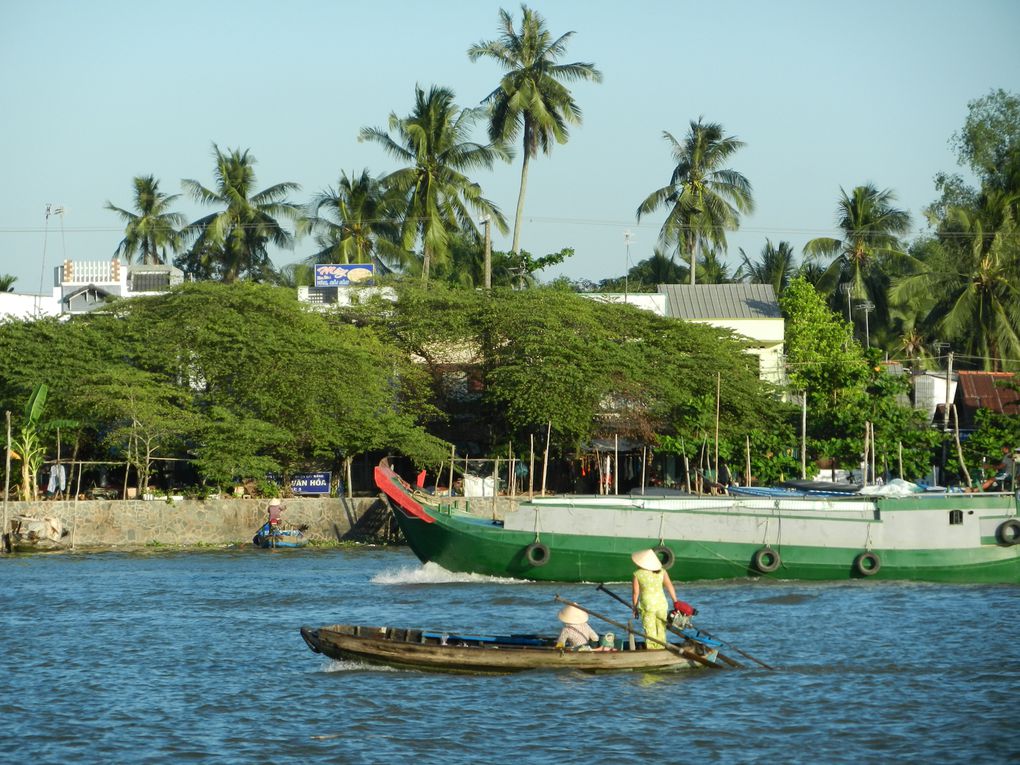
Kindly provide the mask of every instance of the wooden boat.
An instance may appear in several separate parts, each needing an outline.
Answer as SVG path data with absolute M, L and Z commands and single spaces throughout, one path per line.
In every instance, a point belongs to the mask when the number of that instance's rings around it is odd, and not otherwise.
M 592 582 L 629 581 L 634 569 L 630 553 L 653 546 L 674 580 L 689 581 L 753 576 L 782 579 L 827 580 L 862 578 L 956 582 L 1020 583 L 1020 495 L 999 493 L 917 494 L 903 497 L 733 496 L 555 496 L 523 501 L 498 521 L 462 510 L 448 500 L 423 494 L 406 484 L 384 460 L 375 470 L 376 484 L 389 499 L 406 541 L 421 561 L 432 561 L 450 571 L 547 581 Z
M 10 519 L 4 542 L 12 552 L 48 551 L 65 549 L 65 538 L 69 535 L 69 530 L 65 528 L 61 520 L 57 517 L 48 515 L 39 517 L 21 514 Z
M 307 539 L 300 529 L 282 528 L 278 526 L 271 526 L 267 521 L 256 533 L 252 541 L 254 546 L 266 549 L 287 548 L 301 548 L 307 544 Z
M 670 671 L 692 669 L 715 661 L 714 657 L 703 644 L 690 641 L 671 643 L 672 649 L 647 650 L 643 641 L 636 641 L 634 651 L 624 641 L 623 650 L 607 651 L 557 649 L 555 637 L 531 635 L 488 636 L 412 629 L 350 625 L 333 625 L 316 628 L 301 627 L 301 635 L 311 650 L 337 660 L 351 660 L 400 668 L 454 673 L 506 674 L 529 670 L 566 669 L 589 672 L 638 671 Z

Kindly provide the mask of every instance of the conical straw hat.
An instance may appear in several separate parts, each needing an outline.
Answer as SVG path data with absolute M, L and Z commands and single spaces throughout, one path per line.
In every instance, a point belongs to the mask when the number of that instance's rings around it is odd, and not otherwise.
M 567 605 L 558 613 L 558 619 L 566 624 L 575 625 L 583 624 L 588 621 L 588 614 L 582 610 L 572 605 Z
M 632 561 L 638 566 L 643 569 L 651 571 L 658 571 L 662 569 L 662 564 L 658 557 L 653 550 L 649 548 L 631 554 Z

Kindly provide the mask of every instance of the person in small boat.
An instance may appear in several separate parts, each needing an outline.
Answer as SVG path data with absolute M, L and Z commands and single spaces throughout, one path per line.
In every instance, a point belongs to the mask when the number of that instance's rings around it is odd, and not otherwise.
M 279 498 L 273 498 L 269 500 L 268 511 L 268 522 L 271 527 L 278 527 L 281 522 L 281 517 L 285 507 Z
M 565 605 L 558 614 L 558 619 L 565 624 L 557 639 L 556 647 L 574 650 L 596 650 L 603 651 L 612 649 L 600 643 L 600 636 L 588 623 L 588 613 L 572 605 Z M 593 643 L 599 647 L 593 647 Z
M 639 567 L 632 576 L 632 600 L 634 615 L 642 620 L 642 630 L 651 640 L 647 641 L 647 649 L 663 649 L 666 638 L 667 611 L 668 605 L 664 592 L 668 592 L 674 610 L 688 616 L 692 615 L 694 610 L 690 605 L 677 599 L 675 588 L 668 574 L 654 550 L 649 548 L 631 554 L 632 561 Z

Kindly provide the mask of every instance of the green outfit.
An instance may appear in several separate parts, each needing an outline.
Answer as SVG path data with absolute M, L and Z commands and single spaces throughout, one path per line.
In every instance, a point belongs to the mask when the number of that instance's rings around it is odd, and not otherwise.
M 649 571 L 645 569 L 638 569 L 634 574 L 639 586 L 639 595 L 638 608 L 642 623 L 643 631 L 648 637 L 665 642 L 666 638 L 665 621 L 667 617 L 668 603 L 663 589 L 664 571 Z M 663 649 L 663 645 L 648 641 L 647 648 L 652 649 Z

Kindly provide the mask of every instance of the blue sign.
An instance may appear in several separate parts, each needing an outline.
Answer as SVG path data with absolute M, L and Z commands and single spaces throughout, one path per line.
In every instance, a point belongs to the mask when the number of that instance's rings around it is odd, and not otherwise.
M 355 284 L 371 284 L 374 279 L 374 264 L 348 264 L 344 265 L 332 264 L 320 264 L 315 266 L 314 283 L 315 287 L 326 287 L 349 286 Z
M 290 482 L 291 491 L 296 495 L 326 495 L 330 494 L 331 473 L 327 471 L 325 472 L 319 472 L 293 475 Z

